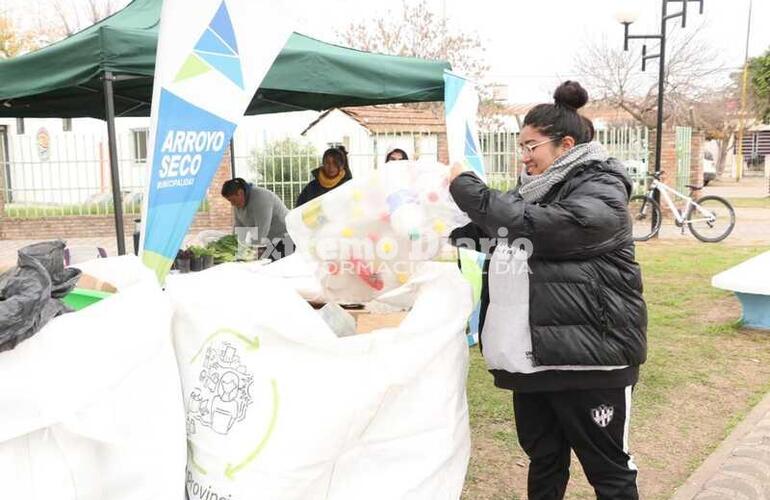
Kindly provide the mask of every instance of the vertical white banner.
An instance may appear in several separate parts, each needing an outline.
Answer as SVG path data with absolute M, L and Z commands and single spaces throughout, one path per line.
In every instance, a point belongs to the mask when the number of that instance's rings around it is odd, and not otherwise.
M 445 116 L 447 135 L 449 159 L 450 164 L 457 162 L 465 164 L 479 176 L 482 180 L 486 180 L 482 155 L 478 137 L 477 117 L 479 97 L 472 82 L 449 71 L 444 71 L 445 91 Z
M 155 271 L 159 281 L 163 281 L 216 172 L 238 123 L 263 79 L 291 33 L 287 18 L 279 11 L 280 3 L 264 0 L 165 0 L 162 8 L 153 93 L 148 184 L 145 192 L 141 244 L 141 258 L 146 265 Z
M 445 90 L 445 117 L 450 165 L 456 162 L 466 165 L 481 179 L 487 181 L 478 137 L 477 118 L 479 98 L 473 82 L 446 70 L 444 74 Z M 480 310 L 480 299 L 482 284 L 482 274 L 485 256 L 472 250 L 458 249 L 458 256 L 462 273 L 472 286 L 474 293 L 474 308 L 469 323 L 467 340 L 469 345 L 474 345 L 478 342 Z

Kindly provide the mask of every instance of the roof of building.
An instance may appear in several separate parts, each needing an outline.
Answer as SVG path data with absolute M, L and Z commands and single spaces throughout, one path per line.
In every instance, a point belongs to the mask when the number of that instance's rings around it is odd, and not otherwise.
M 594 121 L 601 121 L 607 124 L 616 124 L 633 122 L 635 120 L 629 113 L 618 106 L 612 105 L 602 102 L 595 101 L 590 103 L 578 111 L 583 115 Z M 530 109 L 537 105 L 537 103 L 519 103 L 509 105 L 500 110 L 498 114 L 524 117 Z
M 390 133 L 405 132 L 428 133 L 432 132 L 439 133 L 445 131 L 445 127 L 443 114 L 434 109 L 424 108 L 417 108 L 402 106 L 370 106 L 335 108 L 323 112 L 302 132 L 302 136 L 320 122 L 334 110 L 338 110 L 357 122 L 372 133 Z

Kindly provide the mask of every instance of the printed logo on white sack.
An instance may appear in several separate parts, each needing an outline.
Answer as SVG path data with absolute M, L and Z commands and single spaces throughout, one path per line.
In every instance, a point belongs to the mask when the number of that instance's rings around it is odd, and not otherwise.
M 239 331 L 228 328 L 220 328 L 205 339 L 189 363 L 189 373 L 195 377 L 188 385 L 186 402 L 188 445 L 188 466 L 192 468 L 195 480 L 200 482 L 201 476 L 209 476 L 211 481 L 221 474 L 225 477 L 231 479 L 255 460 L 266 446 L 274 431 L 278 416 L 280 403 L 277 381 L 263 370 L 256 356 L 260 348 L 259 336 L 250 337 Z M 200 454 L 200 447 L 204 443 L 203 448 L 208 451 Z
M 594 421 L 598 426 L 603 428 L 607 427 L 612 420 L 614 415 L 614 407 L 605 405 L 600 405 L 600 406 L 591 410 L 591 416 Z
M 250 388 L 253 382 L 253 376 L 241 362 L 235 346 L 226 341 L 208 347 L 199 376 L 199 385 L 194 388 L 190 395 L 188 414 L 188 435 L 196 434 L 196 422 L 226 436 L 236 422 L 244 421 L 248 407 L 253 401 L 250 394 Z

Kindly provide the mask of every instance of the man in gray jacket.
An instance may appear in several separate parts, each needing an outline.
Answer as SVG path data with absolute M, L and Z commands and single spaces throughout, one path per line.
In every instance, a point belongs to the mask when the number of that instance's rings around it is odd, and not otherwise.
M 235 227 L 257 227 L 259 241 L 269 241 L 267 256 L 273 260 L 279 259 L 291 253 L 294 248 L 286 229 L 285 220 L 288 210 L 280 198 L 269 190 L 252 185 L 241 178 L 235 178 L 225 182 L 222 187 L 221 193 L 231 204 L 234 208 L 235 216 Z

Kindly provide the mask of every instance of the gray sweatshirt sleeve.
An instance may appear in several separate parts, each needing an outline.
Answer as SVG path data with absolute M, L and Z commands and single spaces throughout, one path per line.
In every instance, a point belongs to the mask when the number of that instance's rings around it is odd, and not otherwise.
M 267 238 L 270 233 L 274 207 L 273 194 L 267 190 L 259 188 L 253 188 L 251 192 L 247 209 L 248 211 L 248 218 L 252 226 L 258 226 L 259 239 Z
M 247 227 L 249 226 L 246 215 L 247 211 L 246 207 L 240 209 L 238 208 L 234 208 L 234 227 Z

